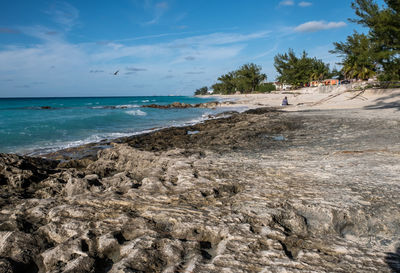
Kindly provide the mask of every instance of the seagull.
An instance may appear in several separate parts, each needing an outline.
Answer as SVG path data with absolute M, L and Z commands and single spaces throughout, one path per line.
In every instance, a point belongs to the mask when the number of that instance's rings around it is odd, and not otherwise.
M 117 75 L 119 71 L 118 69 L 117 71 L 112 74 Z

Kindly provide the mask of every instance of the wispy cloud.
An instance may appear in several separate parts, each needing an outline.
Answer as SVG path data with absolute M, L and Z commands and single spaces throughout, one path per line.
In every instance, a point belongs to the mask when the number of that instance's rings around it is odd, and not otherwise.
M 281 6 L 292 6 L 296 3 L 292 0 L 285 0 L 283 1 L 282 1 L 278 4 Z
M 312 5 L 312 3 L 311 2 L 301 1 L 301 3 L 300 1 L 298 5 L 301 7 L 308 7 Z
M 100 43 L 71 43 L 66 40 L 65 31 L 51 29 L 41 26 L 19 27 L 21 33 L 40 39 L 36 43 L 24 46 L 9 45 L 0 49 L 0 73 L 5 78 L 14 78 L 21 85 L 35 81 L 45 81 L 47 90 L 58 90 L 67 92 L 77 85 L 84 86 L 91 86 L 97 92 L 104 90 L 109 90 L 117 85 L 123 90 L 129 86 L 131 80 L 129 76 L 140 75 L 134 79 L 139 84 L 153 81 L 155 77 L 160 79 L 163 89 L 175 89 L 179 86 L 176 92 L 186 92 L 196 86 L 195 82 L 186 87 L 180 86 L 178 82 L 182 75 L 187 75 L 183 78 L 195 78 L 197 82 L 209 78 L 213 78 L 220 73 L 221 66 L 209 67 L 207 65 L 214 62 L 221 63 L 225 67 L 236 66 L 237 57 L 241 54 L 251 41 L 268 37 L 270 32 L 262 31 L 250 33 L 218 32 L 202 35 L 190 35 L 185 38 L 173 39 L 164 42 L 158 41 L 148 41 L 144 43 L 137 44 L 130 41 Z M 119 70 L 124 77 L 114 77 L 109 71 Z M 29 92 L 34 92 L 40 87 L 30 83 Z M 10 83 L 3 81 L 3 85 L 10 85 L 10 88 L 17 88 Z M 74 80 L 65 82 L 65 75 Z M 91 80 L 97 75 L 103 75 L 95 81 Z M 195 59 L 199 67 L 192 67 Z M 18 87 L 20 94 L 24 89 Z M 162 92 L 159 87 L 157 92 Z M 170 73 L 171 68 L 175 69 Z M 61 87 L 60 82 L 64 82 Z
M 276 43 L 272 48 L 255 56 L 253 59 L 257 59 L 270 55 L 272 53 L 276 52 L 276 51 L 278 48 L 278 43 Z
M 169 6 L 167 2 L 160 2 L 156 4 L 155 7 L 157 10 L 164 10 L 168 9 Z
M 192 34 L 195 32 L 171 32 L 167 33 L 163 33 L 151 35 L 140 36 L 122 39 L 114 40 L 114 42 L 124 42 L 140 40 L 156 38 L 159 38 L 171 36 L 175 36 L 188 34 Z M 106 44 L 111 42 L 109 41 L 101 41 L 97 43 L 99 43 Z
M 0 27 L 0 33 L 4 33 L 13 34 L 19 33 L 19 30 L 11 28 L 4 27 Z
M 143 68 L 131 67 L 127 67 L 126 70 L 133 72 L 147 71 L 147 69 Z
M 19 88 L 30 88 L 30 86 L 25 84 L 26 85 L 17 85 L 14 87 Z
M 143 23 L 143 25 L 153 25 L 159 23 L 159 21 L 161 18 L 169 8 L 169 6 L 167 2 L 159 2 L 153 5 L 150 4 L 150 1 L 146 1 L 145 5 L 148 6 L 152 6 L 153 14 L 153 19 Z
M 214 33 L 205 35 L 201 35 L 180 39 L 175 40 L 172 44 L 173 46 L 180 47 L 190 46 L 202 44 L 200 45 L 219 45 L 230 44 L 248 41 L 250 40 L 264 38 L 269 36 L 270 31 L 262 31 L 260 32 L 256 32 L 248 34 L 228 33 Z
M 44 34 L 51 35 L 55 35 L 60 34 L 56 31 L 49 31 Z
M 294 28 L 295 31 L 300 32 L 314 32 L 324 30 L 332 29 L 336 28 L 345 27 L 346 25 L 346 23 L 342 21 L 338 22 L 334 22 L 316 21 L 311 21 L 304 23 Z
M 44 41 L 51 42 L 59 42 L 63 40 L 63 33 L 48 28 L 43 26 L 37 25 L 35 26 L 19 27 L 20 32 L 28 36 L 30 36 Z
M 202 71 L 191 71 L 184 73 L 190 75 L 196 75 L 203 74 L 206 72 Z
M 248 34 L 230 33 L 213 33 L 206 35 L 199 35 L 178 39 L 165 43 L 156 43 L 140 45 L 134 45 L 130 46 L 122 43 L 109 43 L 105 45 L 92 55 L 92 58 L 99 61 L 109 61 L 125 57 L 146 58 L 153 58 L 157 57 L 168 58 L 174 58 L 176 64 L 188 60 L 184 58 L 189 56 L 197 59 L 208 60 L 215 60 L 235 57 L 246 45 L 242 44 L 251 40 L 263 38 L 269 35 L 270 31 L 263 31 Z
M 63 26 L 66 30 L 70 30 L 77 22 L 77 20 L 79 16 L 79 11 L 75 7 L 68 3 L 63 1 L 56 1 L 51 5 L 49 9 L 44 12 L 48 14 L 52 17 L 54 21 Z

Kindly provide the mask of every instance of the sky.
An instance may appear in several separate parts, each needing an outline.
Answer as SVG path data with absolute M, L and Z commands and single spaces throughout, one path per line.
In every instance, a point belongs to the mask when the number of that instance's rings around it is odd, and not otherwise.
M 220 75 L 234 70 L 247 63 L 254 63 L 261 66 L 269 81 L 274 81 L 277 75 L 273 65 L 275 54 L 287 52 L 290 47 L 299 55 L 304 49 L 312 57 L 316 57 L 330 64 L 332 68 L 341 60 L 328 52 L 333 48 L 333 42 L 342 41 L 355 30 L 365 32 L 361 27 L 347 20 L 355 17 L 350 0 L 309 0 L 305 1 L 293 0 L 122 0 L 115 1 L 103 0 L 73 0 L 67 1 L 35 0 L 2 0 L 0 4 L 0 97 L 53 97 L 86 96 L 192 95 L 197 88 L 214 84 Z

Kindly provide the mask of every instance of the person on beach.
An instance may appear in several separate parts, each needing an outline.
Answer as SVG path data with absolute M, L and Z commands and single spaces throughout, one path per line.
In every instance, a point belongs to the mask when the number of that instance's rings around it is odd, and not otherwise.
M 288 102 L 288 100 L 286 96 L 285 96 L 283 100 L 282 101 L 282 106 L 285 106 L 289 105 Z

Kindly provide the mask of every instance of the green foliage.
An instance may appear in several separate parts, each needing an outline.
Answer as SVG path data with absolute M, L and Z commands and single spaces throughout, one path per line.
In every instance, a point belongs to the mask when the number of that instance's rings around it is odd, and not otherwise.
M 256 93 L 257 92 L 264 93 L 268 93 L 272 91 L 275 91 L 276 89 L 275 85 L 272 83 L 263 83 L 261 84 L 257 87 Z
M 195 91 L 195 95 L 206 95 L 208 91 L 208 87 L 207 86 L 203 86 L 205 87 L 200 88 Z
M 236 85 L 239 90 L 243 93 L 255 92 L 256 88 L 268 77 L 266 75 L 261 73 L 261 66 L 256 65 L 252 63 L 248 64 L 244 64 L 240 69 L 235 72 L 236 76 Z
M 346 43 L 334 43 L 335 47 L 335 52 L 341 54 L 343 58 L 344 71 L 349 77 L 365 79 L 377 73 L 380 80 L 400 80 L 400 0 L 385 0 L 386 6 L 381 7 L 373 0 L 356 0 L 352 3 L 352 7 L 358 17 L 357 19 L 350 19 L 350 21 L 357 23 L 369 29 L 368 36 L 356 33 L 348 37 Z
M 350 79 L 360 79 L 364 80 L 368 79 L 372 77 L 376 74 L 377 69 L 376 56 L 374 46 L 366 35 L 355 32 L 352 36 L 348 36 L 345 43 L 341 42 L 334 42 L 335 49 L 330 51 L 330 53 L 337 54 L 344 59 L 339 63 L 343 66 L 342 68 L 342 72 L 345 77 Z
M 330 74 L 329 78 L 334 78 L 339 80 L 343 80 L 345 78 L 341 70 L 337 70 L 336 68 L 333 68 Z
M 218 80 L 219 82 L 213 85 L 212 88 L 215 94 L 233 94 L 239 91 L 242 93 L 248 93 L 255 92 L 259 87 L 262 82 L 267 79 L 267 76 L 261 72 L 262 68 L 256 64 L 250 63 L 242 66 L 237 70 L 230 72 L 219 77 Z
M 297 57 L 293 50 L 289 49 L 288 53 L 281 54 L 277 54 L 274 58 L 274 65 L 279 75 L 278 74 L 277 80 L 283 83 L 290 84 L 297 87 L 303 86 L 311 81 L 316 80 L 322 80 L 331 75 L 330 72 L 329 65 L 324 63 L 322 60 L 308 57 L 308 55 L 304 50 L 300 57 Z
M 235 93 L 236 85 L 236 73 L 234 72 L 230 72 L 228 73 L 223 75 L 218 78 L 218 79 L 220 82 L 220 83 L 217 87 L 218 93 L 221 92 L 221 94 L 231 94 Z M 215 88 L 214 91 L 215 93 Z

